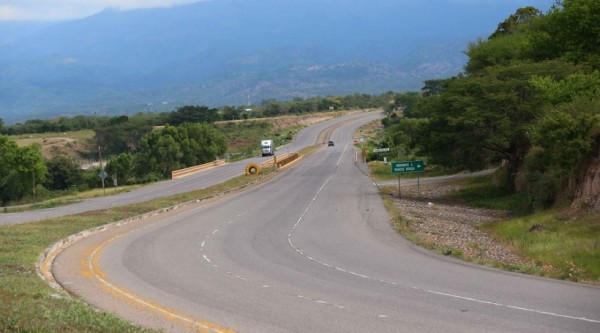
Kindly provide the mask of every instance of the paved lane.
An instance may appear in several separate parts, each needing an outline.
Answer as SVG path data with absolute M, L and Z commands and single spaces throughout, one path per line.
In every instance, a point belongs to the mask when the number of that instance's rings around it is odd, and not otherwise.
M 361 122 L 347 124 L 332 133 L 336 147 L 325 147 L 289 170 L 282 172 L 276 180 L 229 198 L 178 212 L 144 224 L 104 245 L 94 256 L 82 245 L 83 258 L 101 268 L 98 274 L 115 286 L 156 307 L 187 320 L 168 318 L 153 309 L 145 318 L 162 318 L 168 323 L 156 324 L 170 331 L 183 331 L 191 326 L 204 331 L 224 331 L 223 326 L 243 332 L 591 332 L 600 332 L 600 288 L 504 272 L 464 263 L 414 247 L 394 232 L 375 185 L 355 166 L 350 134 Z M 57 260 L 55 270 L 67 288 L 88 301 L 97 291 L 82 286 L 88 277 L 75 278 L 62 271 L 82 261 L 81 255 L 71 257 L 68 249 Z M 119 308 L 121 303 L 138 304 L 138 313 L 118 311 L 127 318 L 151 325 L 140 313 L 139 303 L 120 297 L 95 304 L 108 309 Z
M 245 166 L 249 163 L 260 163 L 272 157 L 257 157 L 228 164 L 179 179 L 162 181 L 133 191 L 110 196 L 87 199 L 81 202 L 52 208 L 16 213 L 0 213 L 0 225 L 23 223 L 55 217 L 65 216 L 82 212 L 102 209 L 137 203 L 171 195 L 189 192 L 218 184 L 230 179 L 244 174 Z M 283 152 L 295 152 L 307 146 L 315 144 L 319 133 L 338 123 L 358 118 L 372 120 L 381 116 L 381 111 L 366 113 L 358 113 L 329 120 L 319 124 L 301 130 L 293 143 L 283 148 Z

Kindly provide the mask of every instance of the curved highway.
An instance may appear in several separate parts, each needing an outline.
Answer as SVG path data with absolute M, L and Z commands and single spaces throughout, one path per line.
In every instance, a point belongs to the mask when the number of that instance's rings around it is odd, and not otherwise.
M 600 332 L 600 288 L 500 271 L 461 262 L 417 248 L 402 238 L 393 230 L 376 186 L 355 164 L 351 133 L 366 120 L 358 118 L 336 129 L 331 135 L 336 147 L 324 147 L 268 183 L 214 202 L 184 209 L 89 237 L 64 250 L 54 261 L 53 273 L 62 286 L 90 303 L 147 326 L 173 331 L 228 332 Z
M 115 195 L 86 199 L 81 202 L 52 208 L 13 213 L 0 213 L 0 225 L 16 224 L 75 214 L 83 212 L 108 208 L 142 202 L 171 195 L 188 192 L 212 186 L 244 174 L 244 168 L 249 163 L 261 163 L 271 157 L 257 157 L 231 163 L 212 169 L 178 179 L 159 182 L 136 190 Z M 316 144 L 320 133 L 331 127 L 341 123 L 355 119 L 362 119 L 366 122 L 374 120 L 382 115 L 380 111 L 365 113 L 356 113 L 333 119 L 305 128 L 299 132 L 293 143 L 279 148 L 286 152 L 296 152 L 302 148 Z

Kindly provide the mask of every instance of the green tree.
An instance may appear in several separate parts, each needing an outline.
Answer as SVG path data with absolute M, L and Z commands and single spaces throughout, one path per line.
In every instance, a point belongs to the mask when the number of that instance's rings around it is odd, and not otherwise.
M 240 109 L 233 107 L 229 106 L 225 106 L 221 108 L 222 118 L 224 120 L 233 120 L 240 119 Z
M 442 91 L 443 90 L 443 86 L 446 80 L 440 79 L 436 79 L 438 80 L 428 80 L 424 81 L 424 85 L 421 91 L 423 97 L 430 97 L 439 95 Z
M 273 117 L 282 114 L 282 108 L 280 103 L 276 100 L 273 99 L 269 99 L 262 102 L 263 114 L 264 116 L 269 117 Z
M 535 31 L 531 35 L 533 55 L 536 60 L 563 58 L 569 61 L 578 62 L 588 62 L 597 70 L 600 66 L 600 24 L 600 2 L 587 0 L 563 0 L 556 5 L 543 19 L 534 21 Z
M 221 120 L 217 109 L 209 108 L 205 106 L 184 106 L 178 108 L 167 117 L 166 122 L 172 126 L 176 126 L 187 122 L 198 123 L 212 123 L 216 121 Z
M 182 164 L 187 167 L 216 160 L 217 156 L 222 156 L 227 150 L 228 144 L 227 139 L 224 134 L 212 126 L 207 124 L 193 124 L 187 123 L 178 127 L 179 134 L 179 138 L 184 155 L 182 159 Z
M 160 132 L 152 132 L 142 139 L 142 143 L 140 151 L 134 159 L 134 168 L 139 178 L 144 178 L 146 174 L 154 173 L 166 178 L 170 176 L 171 171 L 182 168 L 215 160 L 216 157 L 225 153 L 227 148 L 227 141 L 224 135 L 211 125 L 205 124 L 195 124 L 187 123 L 177 127 L 173 126 L 165 126 Z
M 133 158 L 132 154 L 128 153 L 122 153 L 112 158 L 107 162 L 106 171 L 113 180 L 118 178 L 118 183 L 123 184 L 130 184 L 135 182 L 133 170 Z
M 395 109 L 402 110 L 404 117 L 411 117 L 412 115 L 414 105 L 422 98 L 420 94 L 416 92 L 404 92 L 406 93 L 395 94 L 393 102 Z
M 117 121 L 112 125 L 94 128 L 96 145 L 102 148 L 106 154 L 114 155 L 126 152 L 136 152 L 140 147 L 142 138 L 152 130 L 152 126 L 143 122 L 123 120 L 125 121 Z M 124 119 L 122 118 L 114 118 L 117 119 Z
M 12 200 L 17 199 L 14 194 L 15 194 L 12 190 L 15 186 L 17 182 L 17 159 L 19 148 L 16 143 L 16 142 L 9 140 L 8 136 L 0 135 L 0 202 L 3 205 Z
M 523 159 L 532 145 L 528 132 L 532 124 L 543 115 L 535 90 L 530 83 L 530 78 L 534 75 L 550 75 L 562 79 L 577 68 L 559 61 L 550 61 L 537 63 L 518 62 L 507 65 L 486 67 L 480 74 L 454 78 L 447 83 L 440 97 L 439 107 L 431 117 L 427 127 L 426 146 L 433 160 L 443 165 L 456 168 L 479 169 L 502 160 L 507 161 L 510 180 L 513 185 L 515 175 L 523 167 Z
M 597 133 L 600 133 L 600 76 L 597 71 L 591 74 L 573 74 L 560 81 L 550 77 L 534 77 L 531 81 L 533 86 L 537 89 L 539 97 L 546 103 L 545 107 L 549 109 L 531 128 L 531 133 L 533 148 L 527 155 L 525 161 L 525 169 L 520 175 L 529 198 L 529 203 L 532 208 L 542 208 L 547 207 L 557 202 L 569 202 L 573 199 L 576 182 L 581 169 L 585 169 L 586 165 L 582 162 L 588 158 L 596 156 L 599 143 Z
M 16 193 L 20 193 L 22 197 L 26 197 L 26 193 L 32 193 L 33 200 L 35 200 L 35 194 L 37 186 L 44 183 L 47 173 L 47 168 L 44 160 L 41 154 L 41 144 L 31 144 L 33 145 L 26 146 L 19 149 L 19 153 L 17 157 L 17 168 L 19 176 L 19 186 L 15 190 Z
M 63 190 L 68 189 L 72 186 L 76 186 L 82 183 L 82 177 L 81 179 L 82 172 L 81 167 L 73 160 L 62 156 L 56 156 L 45 163 L 48 170 L 48 175 L 45 182 L 45 187 L 51 190 Z
M 18 147 L 14 141 L 9 140 L 7 136 L 0 135 L 0 168 L 0 199 L 3 205 L 10 201 L 19 200 L 30 195 L 35 199 L 35 191 L 36 187 L 44 182 L 47 171 L 41 152 L 41 147 L 38 143 L 24 147 Z
M 505 36 L 518 33 L 522 31 L 533 19 L 542 15 L 541 11 L 534 7 L 528 6 L 529 7 L 519 8 L 514 14 L 510 15 L 507 19 L 499 24 L 497 29 L 490 37 L 490 39 L 498 37 Z

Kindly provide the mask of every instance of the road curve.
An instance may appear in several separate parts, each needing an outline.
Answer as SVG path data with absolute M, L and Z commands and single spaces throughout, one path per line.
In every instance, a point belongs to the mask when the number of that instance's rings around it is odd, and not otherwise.
M 465 263 L 426 251 L 412 245 L 394 232 L 376 187 L 356 166 L 351 134 L 364 120 L 356 120 L 336 129 L 331 135 L 337 146 L 320 149 L 291 169 L 281 172 L 275 180 L 241 193 L 206 204 L 188 208 L 87 238 L 61 252 L 54 262 L 53 273 L 62 286 L 90 303 L 141 324 L 176 332 L 190 331 L 213 332 L 239 331 L 244 332 L 594 332 L 600 331 L 600 288 L 506 272 Z
M 103 209 L 147 201 L 161 197 L 197 190 L 221 183 L 227 180 L 244 174 L 244 168 L 249 163 L 261 163 L 271 157 L 257 157 L 231 163 L 212 169 L 178 179 L 163 181 L 132 191 L 109 196 L 87 199 L 77 203 L 51 208 L 14 213 L 0 213 L 0 225 L 19 224 L 56 217 L 65 216 L 95 210 Z M 298 133 L 293 143 L 285 146 L 280 149 L 283 153 L 290 152 L 295 152 L 307 146 L 316 144 L 320 133 L 337 124 L 357 119 L 363 119 L 367 121 L 372 121 L 381 116 L 381 111 L 355 113 L 336 118 L 305 128 Z

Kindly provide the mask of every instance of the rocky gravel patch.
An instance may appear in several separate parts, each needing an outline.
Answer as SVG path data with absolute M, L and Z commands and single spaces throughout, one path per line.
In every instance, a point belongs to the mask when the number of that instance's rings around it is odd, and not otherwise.
M 430 184 L 421 186 L 418 194 L 416 186 L 403 187 L 401 199 L 396 195 L 391 198 L 403 220 L 408 221 L 408 225 L 412 232 L 426 243 L 443 250 L 444 254 L 449 254 L 456 251 L 460 251 L 465 259 L 476 261 L 499 262 L 508 265 L 515 265 L 527 263 L 527 261 L 518 256 L 514 250 L 498 242 L 488 234 L 480 230 L 477 226 L 483 223 L 492 223 L 504 219 L 508 216 L 508 212 L 469 207 L 454 200 L 447 199 L 449 192 L 456 190 L 455 186 L 444 184 Z

